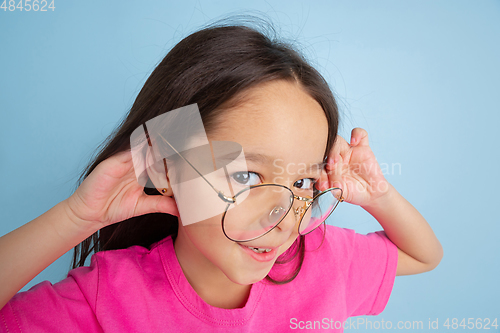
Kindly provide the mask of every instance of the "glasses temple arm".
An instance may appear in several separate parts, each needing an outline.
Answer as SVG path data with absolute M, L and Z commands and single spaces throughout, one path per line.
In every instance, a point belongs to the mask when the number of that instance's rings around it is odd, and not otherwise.
M 191 164 L 183 155 L 179 152 L 159 133 L 157 134 L 168 144 L 170 148 L 192 167 L 194 171 L 198 173 L 213 190 L 217 193 L 219 198 L 220 198 L 224 201 L 230 203 L 234 203 L 236 199 L 225 196 L 222 191 L 217 190 L 198 170 L 198 169 Z

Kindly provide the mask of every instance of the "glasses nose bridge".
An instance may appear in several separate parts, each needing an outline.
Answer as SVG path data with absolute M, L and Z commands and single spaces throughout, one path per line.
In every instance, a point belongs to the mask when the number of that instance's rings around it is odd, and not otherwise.
M 301 222 L 304 215 L 306 211 L 312 203 L 314 199 L 305 197 L 302 197 L 295 194 L 293 194 L 293 196 L 292 209 L 296 219 L 296 222 L 299 223 Z M 304 202 L 303 203 L 303 205 L 299 205 L 299 207 L 295 208 L 293 207 L 296 201 L 294 200 L 296 200 L 300 203 Z
M 297 208 L 295 208 L 296 204 L 296 200 L 301 203 L 310 199 L 298 196 L 290 189 L 288 189 L 292 195 L 292 199 L 290 203 L 291 207 L 276 226 L 281 229 L 285 229 L 297 227 L 300 223 L 303 215 L 307 208 L 305 205 L 307 202 L 303 205 L 301 205 Z M 301 213 L 298 215 L 296 214 Z

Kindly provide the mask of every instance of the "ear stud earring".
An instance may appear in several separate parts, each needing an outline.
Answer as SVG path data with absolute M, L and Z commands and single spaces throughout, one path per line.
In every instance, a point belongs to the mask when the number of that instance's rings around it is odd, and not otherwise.
M 166 188 L 162 188 L 164 189 L 161 189 L 161 193 L 163 194 L 166 193 L 167 189 Z

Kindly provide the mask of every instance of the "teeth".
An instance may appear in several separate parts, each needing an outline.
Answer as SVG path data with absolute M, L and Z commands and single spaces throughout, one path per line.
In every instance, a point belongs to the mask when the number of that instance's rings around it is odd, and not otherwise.
M 262 248 L 248 247 L 251 249 L 255 252 L 258 253 L 262 253 L 266 252 L 266 253 L 271 251 L 271 249 Z

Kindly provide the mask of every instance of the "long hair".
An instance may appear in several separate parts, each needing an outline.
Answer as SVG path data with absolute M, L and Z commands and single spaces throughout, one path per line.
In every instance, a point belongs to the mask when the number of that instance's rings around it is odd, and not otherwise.
M 137 127 L 149 120 L 165 112 L 191 104 L 197 103 L 207 135 L 217 127 L 219 116 L 229 107 L 233 107 L 241 102 L 240 97 L 245 90 L 265 82 L 276 80 L 285 80 L 299 83 L 304 90 L 319 103 L 325 113 L 328 124 L 328 138 L 325 157 L 334 143 L 338 128 L 338 108 L 333 95 L 325 79 L 306 61 L 304 57 L 289 44 L 279 40 L 271 32 L 275 32 L 272 28 L 265 32 L 244 24 L 230 24 L 218 22 L 189 35 L 172 48 L 150 75 L 125 118 L 100 146 L 89 164 L 82 173 L 78 181 L 78 186 L 95 169 L 98 164 L 117 153 L 130 149 L 130 136 Z M 122 249 L 135 245 L 139 245 L 148 248 L 154 243 L 168 236 L 176 237 L 178 230 L 178 217 L 161 213 L 152 213 L 131 218 L 105 227 L 95 233 L 74 248 L 72 268 L 84 266 L 86 259 L 92 251 L 96 252 L 117 249 Z M 285 279 L 279 280 L 266 276 L 267 281 L 280 284 L 292 281 L 300 270 L 304 257 L 304 236 L 299 236 L 296 241 L 290 248 L 287 255 L 279 258 L 276 264 L 289 263 L 292 259 L 295 264 L 291 272 Z M 146 186 L 143 191 L 149 195 L 161 195 L 156 189 Z

